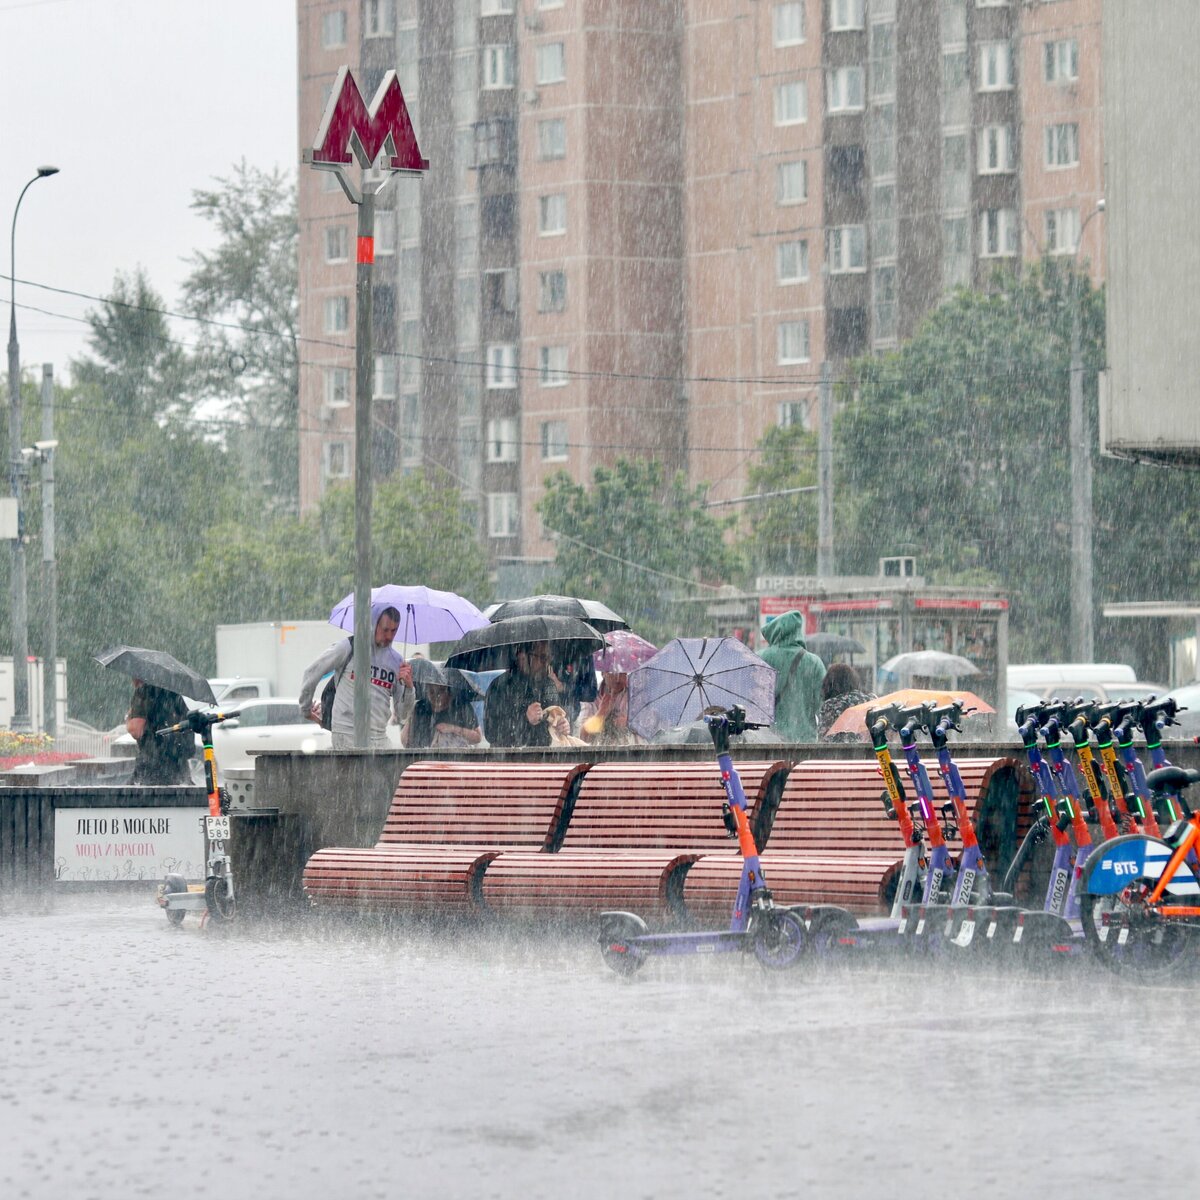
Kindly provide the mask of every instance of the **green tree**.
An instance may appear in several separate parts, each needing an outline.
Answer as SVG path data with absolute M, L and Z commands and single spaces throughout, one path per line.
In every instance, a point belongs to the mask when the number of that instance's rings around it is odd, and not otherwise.
M 841 391 L 844 404 L 835 424 L 838 563 L 841 570 L 873 573 L 879 555 L 915 550 L 922 574 L 936 583 L 997 584 L 1012 597 L 1010 659 L 1059 659 L 1067 652 L 1070 604 L 1070 489 L 1068 431 L 1070 309 L 1068 272 L 1050 264 L 1035 266 L 1025 277 L 1000 276 L 988 292 L 960 292 L 931 314 L 912 341 L 890 355 L 858 361 Z M 1117 595 L 1162 594 L 1158 582 L 1149 584 L 1154 551 L 1173 545 L 1171 591 L 1187 591 L 1197 584 L 1195 536 L 1187 528 L 1200 479 L 1099 457 L 1094 423 L 1097 603 Z M 1086 401 L 1096 412 L 1096 372 L 1103 364 L 1103 295 L 1082 282 L 1081 303 Z
M 260 170 L 242 161 L 215 188 L 194 190 L 192 208 L 215 229 L 219 239 L 215 250 L 198 252 L 190 259 L 192 270 L 184 284 L 183 309 L 201 322 L 197 329 L 197 386 L 201 395 L 221 402 L 241 427 L 229 442 L 252 491 L 288 511 L 297 510 L 298 486 L 298 224 L 295 180 L 290 173 Z
M 740 556 L 723 540 L 734 519 L 718 519 L 703 508 L 706 488 L 690 488 L 681 472 L 668 477 L 659 462 L 621 459 L 612 467 L 597 467 L 589 489 L 560 471 L 546 481 L 546 491 L 538 505 L 545 527 L 557 536 L 556 585 L 565 593 L 600 599 L 621 614 L 634 628 L 652 638 L 671 637 L 675 632 L 666 599 L 670 593 L 698 590 L 690 585 L 724 583 L 741 570 Z
M 762 458 L 748 471 L 748 492 L 758 495 L 767 494 L 771 498 L 752 502 L 749 511 L 750 535 L 745 546 L 751 574 L 802 574 L 815 572 L 817 537 L 817 501 L 815 492 L 786 495 L 771 494 L 816 485 L 817 444 L 815 435 L 799 425 L 770 427 L 759 444 Z

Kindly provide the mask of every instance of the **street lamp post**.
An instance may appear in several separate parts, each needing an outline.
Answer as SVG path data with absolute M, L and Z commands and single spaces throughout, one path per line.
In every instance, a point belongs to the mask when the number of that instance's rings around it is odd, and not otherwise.
M 1074 255 L 1071 260 L 1070 299 L 1071 320 L 1069 422 L 1071 498 L 1072 660 L 1078 662 L 1094 662 L 1093 538 L 1091 431 L 1089 416 L 1084 402 L 1081 333 L 1081 306 L 1078 255 L 1086 228 L 1093 218 L 1104 211 L 1105 201 L 1101 198 L 1081 226 Z
M 11 543 L 11 614 L 13 637 L 14 700 L 11 727 L 16 732 L 30 731 L 28 680 L 28 646 L 24 532 L 21 509 L 22 487 L 26 466 L 21 452 L 22 440 L 19 346 L 17 334 L 15 299 L 15 229 L 21 203 L 30 186 L 39 180 L 59 173 L 56 166 L 41 166 L 20 192 L 13 214 L 10 239 L 10 329 L 8 347 L 8 375 L 10 406 L 9 420 L 10 438 L 10 488 L 17 505 L 17 536 Z

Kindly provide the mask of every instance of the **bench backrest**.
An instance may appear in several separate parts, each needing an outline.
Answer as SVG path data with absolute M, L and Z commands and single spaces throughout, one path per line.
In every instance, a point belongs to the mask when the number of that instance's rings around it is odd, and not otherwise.
M 716 761 L 708 762 L 611 762 L 594 765 L 582 780 L 562 845 L 563 851 L 590 848 L 659 848 L 713 850 L 733 848 L 721 819 L 724 791 Z M 752 815 L 774 782 L 777 787 L 787 764 L 781 761 L 761 761 L 736 764 Z
M 894 853 L 899 859 L 905 847 L 896 821 L 888 818 L 880 797 L 886 789 L 876 760 L 855 762 L 810 760 L 794 766 L 788 776 L 765 844 L 770 851 Z M 976 814 L 992 782 L 1003 772 L 1010 781 L 1020 765 L 1011 758 L 975 759 L 961 758 L 956 760 L 968 797 L 968 808 Z M 948 799 L 934 760 L 925 760 L 938 810 Z M 907 801 L 917 799 L 904 763 L 899 763 Z
M 378 846 L 400 843 L 417 844 L 477 845 L 545 849 L 557 834 L 561 816 L 579 777 L 587 770 L 587 764 L 575 763 L 438 762 L 422 760 L 407 767 L 399 779 Z

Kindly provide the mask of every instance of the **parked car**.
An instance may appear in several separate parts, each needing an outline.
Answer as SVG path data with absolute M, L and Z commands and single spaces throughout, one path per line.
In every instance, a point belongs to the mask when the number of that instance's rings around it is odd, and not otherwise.
M 298 710 L 298 698 L 271 697 L 263 699 L 249 699 L 239 705 L 239 716 L 212 728 L 213 746 L 219 771 L 254 765 L 253 750 L 285 750 L 311 752 L 329 749 L 332 741 L 331 734 L 314 722 L 302 719 Z
M 1200 736 L 1200 680 L 1195 680 L 1172 690 L 1168 695 L 1186 710 L 1177 714 L 1178 725 L 1169 727 L 1165 732 L 1167 737 L 1176 737 L 1191 738 Z

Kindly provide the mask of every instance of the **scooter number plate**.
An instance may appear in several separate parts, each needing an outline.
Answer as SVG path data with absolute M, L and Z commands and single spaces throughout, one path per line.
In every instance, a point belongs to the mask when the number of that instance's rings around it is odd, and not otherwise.
M 230 838 L 230 818 L 226 816 L 216 817 L 208 816 L 206 820 L 206 830 L 208 841 L 222 841 Z

